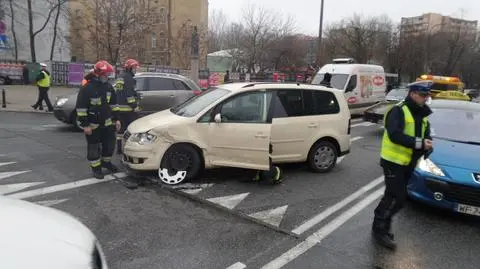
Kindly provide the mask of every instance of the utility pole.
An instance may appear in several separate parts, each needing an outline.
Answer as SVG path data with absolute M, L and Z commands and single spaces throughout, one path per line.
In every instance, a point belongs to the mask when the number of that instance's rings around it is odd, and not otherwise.
M 320 13 L 319 32 L 318 36 L 317 59 L 318 64 L 320 64 L 322 48 L 322 42 L 323 24 L 324 6 L 324 0 L 321 0 Z

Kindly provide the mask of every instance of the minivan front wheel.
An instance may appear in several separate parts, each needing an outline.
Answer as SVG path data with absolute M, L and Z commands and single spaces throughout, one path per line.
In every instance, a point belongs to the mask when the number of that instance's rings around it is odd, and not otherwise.
M 336 147 L 331 142 L 327 141 L 320 141 L 313 145 L 309 153 L 308 158 L 308 164 L 310 168 L 313 172 L 322 173 L 328 172 L 333 169 L 336 163 L 338 155 Z
M 175 185 L 194 178 L 198 175 L 202 167 L 201 163 L 201 159 L 198 153 L 192 146 L 186 145 L 174 145 L 165 153 L 162 159 L 160 167 L 158 173 L 160 180 L 164 183 L 170 185 Z

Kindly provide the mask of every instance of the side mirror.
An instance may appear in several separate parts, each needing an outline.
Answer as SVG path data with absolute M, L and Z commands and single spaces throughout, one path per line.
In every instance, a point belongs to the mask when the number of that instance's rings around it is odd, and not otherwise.
M 214 121 L 217 123 L 221 123 L 221 114 L 219 113 L 217 113 L 214 118 Z

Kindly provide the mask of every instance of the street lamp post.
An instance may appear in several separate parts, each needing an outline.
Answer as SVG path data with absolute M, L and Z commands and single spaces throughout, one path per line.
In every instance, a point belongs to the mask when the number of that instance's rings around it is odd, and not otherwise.
M 324 5 L 324 0 L 321 0 L 320 11 L 320 17 L 319 28 L 318 39 L 317 58 L 318 64 L 320 64 L 322 48 L 322 42 L 323 24 Z

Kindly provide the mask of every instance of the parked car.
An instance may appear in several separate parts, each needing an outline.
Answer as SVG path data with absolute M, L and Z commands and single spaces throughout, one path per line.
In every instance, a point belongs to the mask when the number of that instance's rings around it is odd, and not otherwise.
M 270 145 L 272 145 L 271 157 L 274 163 L 307 162 L 314 172 L 328 172 L 335 166 L 337 158 L 350 152 L 350 113 L 343 91 L 314 85 L 254 83 L 232 83 L 213 88 L 175 107 L 136 120 L 128 128 L 123 141 L 123 162 L 131 172 L 157 170 L 160 178 L 165 184 L 177 184 L 196 177 L 201 170 L 218 167 L 233 167 L 257 170 L 269 170 Z
M 405 99 L 408 94 L 408 88 L 397 88 L 391 90 L 386 96 L 384 101 L 382 101 L 370 107 L 364 111 L 363 118 L 366 121 L 370 122 L 377 123 L 383 120 L 384 115 L 392 106 Z
M 68 214 L 55 209 L 38 205 L 26 201 L 0 196 L 0 260 L 1 268 L 8 269 L 19 269 L 42 268 L 56 269 L 77 268 L 108 269 L 107 262 L 101 246 L 93 233 L 82 223 Z
M 480 216 L 480 168 L 479 164 L 480 146 L 480 104 L 474 102 L 454 100 L 432 100 L 431 107 L 433 112 L 429 117 L 434 146 L 433 152 L 426 158 L 420 160 L 408 186 L 408 193 L 411 198 L 433 206 L 471 215 Z
M 134 76 L 137 82 L 136 89 L 140 98 L 140 115 L 145 115 L 160 111 L 177 105 L 194 96 L 201 93 L 200 87 L 192 80 L 182 75 L 163 73 L 139 73 Z M 54 103 L 54 115 L 58 120 L 67 124 L 77 125 L 76 118 L 75 108 L 78 92 L 78 90 L 73 93 L 65 96 L 59 96 Z M 116 82 L 112 79 L 111 83 Z

